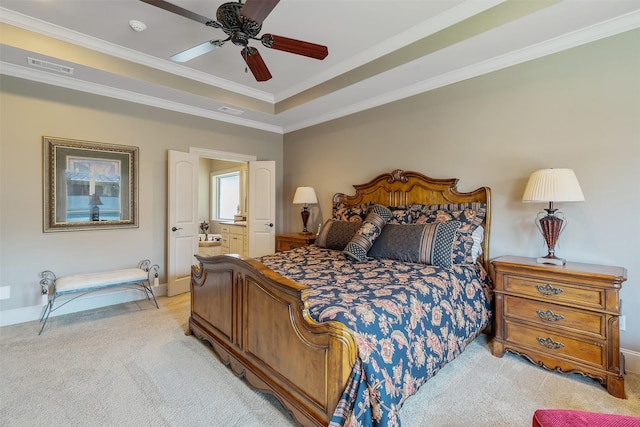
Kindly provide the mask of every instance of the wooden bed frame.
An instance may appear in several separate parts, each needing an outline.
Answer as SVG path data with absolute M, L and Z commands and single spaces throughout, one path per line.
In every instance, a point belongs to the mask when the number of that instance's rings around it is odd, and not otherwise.
M 283 277 L 256 260 L 235 255 L 224 255 L 211 257 L 196 256 L 201 265 L 192 268 L 191 293 L 191 313 L 188 332 L 209 343 L 220 358 L 237 376 L 242 377 L 255 389 L 272 394 L 280 401 L 299 425 L 327 425 L 344 390 L 358 353 L 355 337 L 343 324 L 336 322 L 318 323 L 309 316 L 305 301 L 306 286 Z M 490 205 L 490 188 L 484 187 L 468 193 L 459 193 L 456 188 L 457 179 L 433 179 L 416 172 L 395 171 L 377 177 L 366 184 L 354 185 L 355 195 L 336 194 L 332 200 L 351 206 L 372 202 L 390 206 L 398 206 L 415 203 L 432 204 L 482 202 L 487 204 L 483 253 L 478 260 L 488 272 L 491 216 Z

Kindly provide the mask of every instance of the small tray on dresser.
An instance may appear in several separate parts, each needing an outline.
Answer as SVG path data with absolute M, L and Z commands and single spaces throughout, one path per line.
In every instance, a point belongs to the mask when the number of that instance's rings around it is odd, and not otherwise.
M 578 373 L 597 380 L 615 397 L 624 398 L 624 360 L 620 353 L 619 334 L 620 299 L 619 292 L 627 274 L 625 268 L 568 262 L 563 266 L 539 264 L 532 258 L 505 256 L 491 260 L 495 297 L 495 334 L 492 353 L 501 358 L 506 350 L 522 356 L 542 367 L 564 373 Z

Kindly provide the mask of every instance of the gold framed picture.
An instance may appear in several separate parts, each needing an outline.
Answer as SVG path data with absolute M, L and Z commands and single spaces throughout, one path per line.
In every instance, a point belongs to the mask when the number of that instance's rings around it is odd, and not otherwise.
M 43 140 L 44 152 L 43 231 L 47 232 L 125 228 L 138 227 L 137 191 L 139 147 L 50 137 L 44 136 Z

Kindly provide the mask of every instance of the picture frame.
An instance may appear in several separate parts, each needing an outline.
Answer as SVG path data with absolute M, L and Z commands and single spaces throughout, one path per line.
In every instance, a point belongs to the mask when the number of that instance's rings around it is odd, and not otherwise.
M 118 228 L 138 228 L 138 163 L 139 147 L 43 136 L 43 154 L 43 232 L 111 229 Z

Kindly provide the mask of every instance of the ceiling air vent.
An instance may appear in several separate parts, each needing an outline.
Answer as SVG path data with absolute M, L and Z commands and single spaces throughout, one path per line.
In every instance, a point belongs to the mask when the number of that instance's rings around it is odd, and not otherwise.
M 28 57 L 28 61 L 29 65 L 47 70 L 69 75 L 73 75 L 74 69 L 71 67 L 42 60 L 30 57 Z
M 223 107 L 218 108 L 218 111 L 234 115 L 240 115 L 244 113 L 244 111 L 240 110 L 225 106 L 221 106 Z

